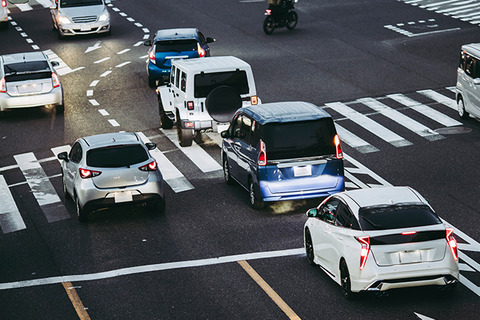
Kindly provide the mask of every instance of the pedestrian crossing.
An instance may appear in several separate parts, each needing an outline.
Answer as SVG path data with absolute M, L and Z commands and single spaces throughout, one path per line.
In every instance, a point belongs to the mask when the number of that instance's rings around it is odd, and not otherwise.
M 381 97 L 366 97 L 349 102 L 335 102 L 327 103 L 322 107 L 334 117 L 337 130 L 344 146 L 344 151 L 351 153 L 347 146 L 361 153 L 370 153 L 392 148 L 403 148 L 418 143 L 418 139 L 431 143 L 447 138 L 434 129 L 463 125 L 456 118 L 454 86 L 436 90 L 427 89 L 408 94 L 391 94 Z M 61 190 L 61 179 L 60 162 L 56 156 L 61 152 L 71 150 L 69 145 L 52 147 L 48 152 L 52 155 L 45 157 L 44 150 L 39 160 L 34 152 L 28 152 L 11 156 L 14 163 L 0 168 L 0 229 L 4 234 L 27 229 L 17 204 L 26 200 L 18 196 L 18 192 L 11 192 L 17 188 L 29 187 L 31 198 L 44 214 L 47 224 L 72 218 L 56 190 Z M 157 162 L 166 183 L 175 194 L 195 190 L 195 181 L 200 173 L 206 179 L 218 179 L 222 177 L 222 167 L 220 163 L 221 138 L 218 133 L 203 134 L 198 144 L 194 141 L 192 146 L 183 148 L 178 143 L 175 129 L 167 130 L 162 129 L 138 133 L 143 142 L 157 142 L 157 149 L 149 151 Z M 387 182 L 345 152 L 345 176 L 347 189 L 367 188 L 390 185 Z M 24 179 L 24 182 L 9 182 L 9 176 L 18 177 L 19 170 Z M 48 176 L 42 166 L 48 166 L 50 174 L 52 165 L 56 166 L 57 173 Z M 190 178 L 191 170 L 195 171 L 195 177 Z M 371 137 L 376 137 L 375 142 L 368 142 Z M 190 172 L 185 172 L 186 167 L 190 168 Z M 382 121 L 383 117 L 390 122 Z
M 437 13 L 441 14 L 470 23 L 474 25 L 480 25 L 480 0 L 397 0 L 407 4 L 415 6 L 429 11 L 433 11 Z

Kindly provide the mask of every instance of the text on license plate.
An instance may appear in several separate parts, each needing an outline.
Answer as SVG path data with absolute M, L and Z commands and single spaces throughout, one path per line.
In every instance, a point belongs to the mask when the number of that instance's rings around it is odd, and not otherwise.
M 293 167 L 295 177 L 310 176 L 312 175 L 312 170 L 310 165 L 306 165 L 308 166 L 299 166 Z
M 133 201 L 133 197 L 131 191 L 125 191 L 121 192 L 115 192 L 114 195 L 114 199 L 115 203 L 128 202 L 129 202 Z

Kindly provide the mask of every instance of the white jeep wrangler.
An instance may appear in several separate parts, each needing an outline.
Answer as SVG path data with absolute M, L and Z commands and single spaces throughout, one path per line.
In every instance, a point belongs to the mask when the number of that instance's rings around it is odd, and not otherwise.
M 259 103 L 256 92 L 253 74 L 250 65 L 241 59 L 231 56 L 223 56 L 219 57 L 209 57 L 180 60 L 173 60 L 169 84 L 158 86 L 157 90 L 161 128 L 169 129 L 176 125 L 179 143 L 182 147 L 190 146 L 195 135 L 208 131 L 220 132 L 227 128 L 236 110 L 245 106 Z

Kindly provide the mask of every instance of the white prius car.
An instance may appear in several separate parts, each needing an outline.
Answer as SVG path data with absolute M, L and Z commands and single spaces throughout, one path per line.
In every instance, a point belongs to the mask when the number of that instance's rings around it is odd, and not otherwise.
M 453 235 L 453 229 L 446 226 L 436 214 L 426 200 L 416 191 L 409 187 L 385 187 L 341 192 L 327 198 L 317 207 L 306 212 L 308 217 L 304 229 L 304 242 L 308 261 L 314 265 L 318 265 L 335 281 L 341 286 L 344 296 L 348 299 L 356 293 L 364 291 L 381 292 L 397 288 L 434 285 L 452 289 L 459 280 L 459 270 L 457 248 L 457 243 Z

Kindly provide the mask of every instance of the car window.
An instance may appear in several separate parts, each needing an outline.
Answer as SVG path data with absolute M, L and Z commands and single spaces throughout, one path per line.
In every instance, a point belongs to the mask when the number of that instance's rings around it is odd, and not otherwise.
M 198 32 L 198 36 L 201 44 L 204 45 L 206 43 L 206 39 L 202 33 L 200 32 Z
M 340 205 L 340 201 L 336 198 L 332 198 L 323 205 L 320 209 L 320 219 L 330 224 L 335 224 L 336 219 L 337 209 Z
M 143 162 L 149 159 L 147 152 L 141 145 L 137 144 L 131 145 L 124 145 L 105 147 L 88 150 L 86 157 L 87 165 L 93 167 L 111 168 L 122 167 L 126 167 Z
M 262 128 L 262 136 L 264 140 L 269 159 L 276 160 L 307 157 L 335 155 L 336 151 L 335 146 L 334 139 L 336 132 L 332 118 L 323 118 L 318 120 L 294 122 L 282 123 L 267 123 Z
M 363 230 L 379 230 L 404 228 L 433 225 L 442 223 L 439 217 L 433 212 L 429 206 L 423 205 L 418 205 L 400 204 L 398 205 L 391 205 L 378 207 L 362 208 L 359 211 L 359 219 L 360 225 Z
M 232 131 L 233 137 L 239 139 L 245 139 L 245 138 L 247 134 L 245 131 L 244 124 L 244 116 L 242 115 L 238 115 L 235 119 L 233 124 Z
M 194 98 L 203 98 L 207 97 L 210 92 L 217 87 L 222 86 L 229 86 L 233 88 L 240 94 L 249 94 L 249 89 L 247 75 L 244 70 L 236 70 L 236 71 L 196 74 L 194 78 Z
M 460 56 L 459 63 L 459 68 L 462 68 L 460 69 L 465 70 L 466 54 L 464 51 L 462 51 Z
M 103 4 L 102 0 L 61 0 L 60 3 L 61 7 L 72 7 L 90 5 L 101 5 Z
M 175 81 L 175 85 L 178 89 L 179 87 L 180 73 L 180 69 L 177 68 L 176 72 Z
M 251 127 L 250 140 L 250 144 L 255 148 L 257 148 L 260 138 L 260 132 L 261 132 L 259 123 L 255 121 L 253 121 L 253 123 Z
M 185 40 L 162 40 L 155 42 L 156 48 L 157 49 L 155 49 L 157 53 L 166 52 L 177 52 L 192 51 L 196 51 L 197 49 L 197 41 L 194 39 L 189 39 Z
M 31 62 L 14 63 L 4 64 L 5 81 L 18 81 L 31 80 L 38 79 L 51 78 L 52 74 L 52 71 L 49 66 L 47 61 L 29 61 Z
M 186 90 L 186 82 L 187 76 L 185 72 L 182 72 L 181 75 L 181 89 L 184 93 Z
M 344 203 L 340 202 L 340 203 L 336 211 L 336 225 L 339 226 L 351 229 L 360 230 L 360 228 L 357 220 L 348 208 Z
M 75 163 L 79 163 L 81 161 L 82 157 L 82 148 L 79 142 L 76 142 L 72 147 L 71 151 L 70 149 L 69 158 L 70 160 Z
M 175 79 L 176 67 L 174 66 L 172 66 L 170 77 L 170 81 L 173 86 L 175 82 Z

